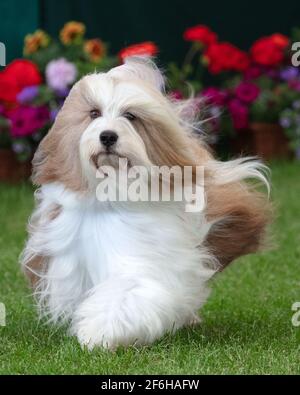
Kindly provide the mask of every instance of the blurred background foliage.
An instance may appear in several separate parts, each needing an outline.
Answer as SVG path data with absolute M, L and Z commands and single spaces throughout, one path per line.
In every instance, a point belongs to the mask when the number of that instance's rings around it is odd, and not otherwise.
M 184 56 L 188 47 L 187 43 L 182 40 L 182 34 L 186 27 L 200 23 L 208 25 L 225 41 L 231 42 L 242 49 L 248 49 L 251 44 L 257 37 L 270 34 L 278 31 L 284 34 L 289 34 L 291 27 L 299 25 L 300 7 L 300 0 L 290 0 L 286 3 L 255 0 L 240 2 L 236 1 L 216 2 L 193 0 L 153 0 L 149 1 L 133 0 L 116 0 L 110 1 L 88 0 L 0 0 L 0 7 L 1 22 L 0 27 L 0 41 L 7 44 L 7 62 L 22 55 L 23 41 L 25 35 L 39 28 L 46 30 L 51 35 L 56 36 L 64 23 L 70 20 L 80 20 L 87 26 L 87 37 L 100 37 L 103 41 L 111 43 L 110 50 L 115 53 L 125 46 L 133 43 L 152 40 L 160 47 L 160 60 L 164 63 L 175 60 L 180 61 Z

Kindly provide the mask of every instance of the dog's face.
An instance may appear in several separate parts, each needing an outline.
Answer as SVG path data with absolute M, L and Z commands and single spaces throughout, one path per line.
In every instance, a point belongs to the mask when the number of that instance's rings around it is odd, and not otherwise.
M 150 72 L 154 73 L 158 71 L 144 69 L 145 80 L 141 79 L 127 66 L 120 66 L 105 74 L 96 74 L 88 76 L 80 82 L 80 91 L 85 90 L 84 97 L 87 115 L 90 119 L 89 124 L 82 134 L 80 140 L 80 155 L 82 166 L 87 172 L 92 172 L 101 165 L 109 165 L 117 167 L 119 162 L 119 158 L 127 158 L 129 166 L 136 165 L 148 165 L 163 158 L 158 158 L 162 142 L 157 140 L 162 136 L 152 133 L 150 138 L 150 130 L 156 122 L 160 122 L 162 115 L 162 107 L 167 105 L 165 99 L 151 79 Z
M 107 165 L 118 167 L 119 158 L 127 158 L 128 166 L 141 165 L 148 167 L 152 165 L 190 165 L 191 159 L 190 141 L 172 102 L 163 93 L 163 78 L 160 72 L 149 59 L 132 59 L 128 63 L 110 70 L 109 72 L 89 75 L 80 80 L 73 88 L 57 118 L 55 124 L 41 144 L 34 161 L 35 167 L 35 181 L 39 184 L 52 181 L 58 181 L 62 182 L 72 189 L 81 189 L 95 180 L 96 171 L 100 166 Z

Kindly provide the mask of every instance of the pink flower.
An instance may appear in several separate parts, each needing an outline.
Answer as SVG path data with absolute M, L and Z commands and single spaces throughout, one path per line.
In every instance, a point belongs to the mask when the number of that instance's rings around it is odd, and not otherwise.
M 10 129 L 12 137 L 22 137 L 30 135 L 34 133 L 44 126 L 49 119 L 49 112 L 46 106 L 40 107 L 34 107 L 22 106 L 24 107 L 19 107 L 8 112 L 7 116 L 10 121 L 11 125 Z
M 226 93 L 217 88 L 213 87 L 208 87 L 201 92 L 201 96 L 206 98 L 209 103 L 214 104 L 220 106 L 224 105 L 227 97 Z
M 252 83 L 248 82 L 242 82 L 236 87 L 235 91 L 236 97 L 243 102 L 248 103 L 252 103 L 258 96 L 260 92 L 260 90 L 258 86 Z
M 66 89 L 70 85 L 74 83 L 77 75 L 77 70 L 74 64 L 70 62 L 63 58 L 61 58 L 49 62 L 46 68 L 46 78 L 48 86 L 55 90 L 62 91 Z
M 249 111 L 247 106 L 237 99 L 232 99 L 229 104 L 228 107 L 230 113 L 232 118 L 234 128 L 238 130 L 240 129 L 244 129 L 248 127 L 249 119 Z
M 300 92 L 300 80 L 290 80 L 292 81 L 288 81 L 288 84 L 289 88 L 290 88 L 298 92 Z
M 176 101 L 177 100 L 181 100 L 183 99 L 183 95 L 181 91 L 179 90 L 175 90 L 171 92 L 170 95 L 171 98 Z

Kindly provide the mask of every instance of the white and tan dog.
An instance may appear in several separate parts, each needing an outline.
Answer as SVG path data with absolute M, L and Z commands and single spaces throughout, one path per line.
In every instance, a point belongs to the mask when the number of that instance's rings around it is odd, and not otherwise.
M 248 178 L 256 178 L 265 182 L 262 165 L 254 160 L 239 159 L 223 163 L 215 160 L 199 137 L 195 138 L 191 121 L 186 119 L 187 114 L 182 103 L 175 103 L 164 94 L 164 81 L 160 72 L 150 59 L 132 58 L 123 65 L 104 73 L 88 75 L 78 82 L 71 91 L 52 128 L 42 142 L 35 156 L 33 180 L 40 187 L 36 193 L 37 205 L 29 226 L 29 239 L 22 256 L 22 265 L 30 279 L 42 313 L 55 322 L 69 322 L 71 331 L 82 345 L 114 348 L 119 345 L 142 344 L 150 343 L 167 333 L 194 322 L 209 293 L 208 281 L 235 258 L 255 251 L 261 246 L 269 216 L 267 199 L 243 181 Z M 205 166 L 205 209 L 198 213 L 186 213 L 181 202 L 100 202 L 96 197 L 96 171 L 102 165 L 110 165 L 116 168 L 119 158 L 127 158 L 130 166 L 141 165 L 148 169 L 152 166 Z

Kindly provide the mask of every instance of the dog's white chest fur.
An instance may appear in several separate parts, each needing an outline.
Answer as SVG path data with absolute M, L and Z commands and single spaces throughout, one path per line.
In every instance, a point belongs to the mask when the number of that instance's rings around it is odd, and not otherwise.
M 123 204 L 119 203 L 115 206 L 96 203 L 91 207 L 83 210 L 79 215 L 80 226 L 74 239 L 77 245 L 78 255 L 89 273 L 91 281 L 95 285 L 111 276 L 116 276 L 121 273 L 138 276 L 146 272 L 151 276 L 160 278 L 164 274 L 166 283 L 172 283 L 173 276 L 184 270 L 193 272 L 199 270 L 199 234 L 193 234 L 193 227 L 188 228 L 189 223 L 185 223 L 184 217 L 180 217 L 180 211 L 169 207 L 142 204 L 138 205 Z
M 34 253 L 49 257 L 47 270 L 43 276 L 39 290 L 42 303 L 54 320 L 61 318 L 71 319 L 73 323 L 73 330 L 83 343 L 106 342 L 110 347 L 115 340 L 107 339 L 101 328 L 103 318 L 106 322 L 108 313 L 112 320 L 109 324 L 116 331 L 125 331 L 125 327 L 133 325 L 130 337 L 121 342 L 129 343 L 133 342 L 132 336 L 136 336 L 138 342 L 144 343 L 159 337 L 167 330 L 172 330 L 183 325 L 193 318 L 207 296 L 206 282 L 214 273 L 212 257 L 202 245 L 209 228 L 203 214 L 196 214 L 185 213 L 182 205 L 170 202 L 166 203 L 102 203 L 94 199 L 80 198 L 56 183 L 42 188 L 41 204 L 35 215 L 41 215 L 41 225 L 29 242 L 25 254 Z M 50 221 L 42 218 L 49 208 L 56 205 L 61 207 L 59 215 Z M 90 326 L 86 320 L 91 320 L 97 328 L 97 335 L 85 332 Z M 105 310 L 105 318 L 98 312 L 101 307 Z M 83 333 L 79 334 L 80 328 L 85 328 Z M 108 333 L 115 333 L 107 328 Z

